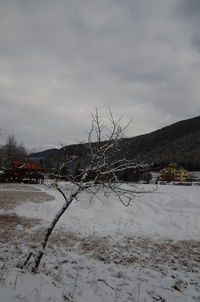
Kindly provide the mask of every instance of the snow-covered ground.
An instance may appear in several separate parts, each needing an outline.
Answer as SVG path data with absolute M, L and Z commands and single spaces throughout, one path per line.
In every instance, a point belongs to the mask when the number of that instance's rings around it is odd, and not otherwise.
M 170 185 L 172 186 L 160 186 L 155 192 L 151 193 L 138 194 L 133 203 L 128 207 L 124 207 L 114 195 L 106 197 L 103 193 L 99 193 L 97 198 L 90 200 L 87 194 L 82 193 L 78 200 L 72 204 L 59 223 L 58 227 L 71 232 L 85 236 L 91 235 L 100 236 L 110 236 L 116 239 L 131 236 L 148 236 L 156 238 L 167 238 L 181 240 L 193 239 L 198 240 L 200 237 L 200 186 L 183 186 L 179 187 Z M 58 191 L 47 191 L 55 197 L 55 201 L 47 204 L 43 203 L 38 204 L 28 202 L 15 208 L 15 214 L 33 218 L 42 218 L 47 222 L 51 221 L 53 216 L 59 209 L 63 203 L 63 199 Z M 147 191 L 151 189 L 153 185 L 141 185 L 141 192 L 143 188 Z
M 200 301 L 200 198 L 200 186 L 159 186 L 155 192 L 151 193 L 139 194 L 129 207 L 124 207 L 114 195 L 104 196 L 103 192 L 91 200 L 83 193 L 70 207 L 58 224 L 49 244 L 38 274 L 31 273 L 29 268 L 21 269 L 18 266 L 28 253 L 28 249 L 37 247 L 37 243 L 42 237 L 42 233 L 56 212 L 62 205 L 64 201 L 60 193 L 52 189 L 47 189 L 43 186 L 17 185 L 0 185 L 0 196 L 8 196 L 7 207 L 0 197 L 0 215 L 6 222 L 1 224 L 0 257 L 0 302 L 10 302 L 19 301 L 24 302 L 69 301 L 73 302 L 128 301 L 142 302 L 147 301 Z M 153 185 L 143 185 L 147 192 Z M 16 200 L 11 202 L 14 191 L 16 195 Z M 17 197 L 20 192 L 20 201 Z

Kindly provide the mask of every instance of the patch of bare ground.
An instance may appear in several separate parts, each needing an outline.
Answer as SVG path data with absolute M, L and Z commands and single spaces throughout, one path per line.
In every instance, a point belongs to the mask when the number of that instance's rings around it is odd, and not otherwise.
M 2 214 L 4 215 L 0 215 L 0 242 L 3 243 L 14 241 L 17 241 L 24 240 L 25 235 L 27 230 L 33 227 L 39 223 L 41 219 L 31 219 L 13 214 Z
M 113 263 L 127 265 L 134 263 L 139 263 L 143 266 L 152 266 L 155 268 L 167 264 L 172 270 L 197 271 L 200 269 L 200 241 L 187 240 L 182 241 L 166 240 L 162 239 L 156 240 L 146 237 L 127 237 L 117 242 L 112 239 L 114 238 L 93 236 L 83 237 L 78 234 L 66 232 L 58 228 L 52 235 L 48 244 L 48 248 L 57 251 L 75 252 L 79 254 L 84 254 L 91 258 L 108 263 Z M 42 220 L 23 217 L 8 213 L 0 214 L 0 243 L 4 244 L 6 243 L 21 246 L 19 245 L 37 247 L 43 237 L 45 229 L 41 224 Z M 44 192 L 38 191 L 34 192 L 30 191 L 14 191 L 14 189 L 10 191 L 0 191 L 0 209 L 9 210 L 20 204 L 27 202 L 35 202 L 37 203 L 54 200 L 54 197 Z
M 21 204 L 26 202 L 41 203 L 49 201 L 54 200 L 54 197 L 44 192 L 35 192 L 17 191 L 1 191 L 0 194 L 0 209 L 10 210 Z
M 2 190 L 6 190 L 11 191 L 9 190 L 20 191 L 40 191 L 40 189 L 34 185 L 30 186 L 32 185 L 17 183 L 0 183 L 0 191 Z
M 188 272 L 198 272 L 200 268 L 200 242 L 191 240 L 187 241 L 159 240 L 155 240 L 145 237 L 140 237 L 124 238 L 123 241 L 115 242 L 109 237 L 97 237 L 93 236 L 83 237 L 77 234 L 64 232 L 59 230 L 53 232 L 48 243 L 46 254 L 51 254 L 53 250 L 57 255 L 70 252 L 74 252 L 80 255 L 84 254 L 88 257 L 106 263 L 113 263 L 122 265 L 139 264 L 143 267 L 151 267 L 159 270 L 167 265 L 169 269 L 176 271 L 176 270 Z M 0 218 L 1 223 L 0 226 L 0 243 L 9 243 L 16 247 L 17 245 L 19 250 L 21 245 L 27 248 L 37 248 L 44 236 L 45 228 L 30 229 L 40 223 L 40 219 L 30 219 L 23 217 L 19 217 L 16 215 L 1 215 Z M 163 275 L 166 273 L 165 269 L 163 269 Z
M 52 236 L 48 245 L 53 248 L 54 246 L 64 248 L 69 251 L 75 251 L 82 254 L 86 254 L 90 257 L 106 263 L 112 263 L 127 265 L 131 263 L 139 263 L 145 266 L 147 265 L 155 267 L 159 266 L 162 264 L 168 264 L 173 269 L 177 269 L 189 271 L 195 271 L 200 269 L 200 242 L 191 240 L 174 241 L 172 240 L 155 240 L 145 237 L 138 237 L 126 238 L 122 241 L 113 243 L 111 239 L 105 237 L 101 238 L 93 236 L 84 238 L 72 233 L 64 233 L 55 232 Z
M 0 216 L 0 242 L 12 242 L 16 241 L 25 240 L 30 241 L 32 236 L 31 234 L 36 232 L 29 229 L 36 226 L 41 223 L 41 219 L 36 219 L 23 217 L 9 212 L 17 206 L 27 202 L 39 203 L 48 202 L 54 200 L 54 197 L 46 193 L 41 191 L 33 186 L 29 186 L 21 184 L 0 184 L 0 210 L 3 210 Z

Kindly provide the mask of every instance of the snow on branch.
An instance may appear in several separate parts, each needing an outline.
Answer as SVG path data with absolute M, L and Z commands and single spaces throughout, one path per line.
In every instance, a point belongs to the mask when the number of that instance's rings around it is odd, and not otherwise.
M 83 145 L 86 150 L 83 167 L 79 169 L 77 174 L 70 170 L 70 166 L 75 164 L 77 160 L 77 156 L 69 156 L 66 153 L 66 147 L 61 148 L 64 153 L 64 158 L 55 175 L 54 181 L 53 185 L 63 197 L 65 202 L 62 207 L 55 215 L 44 235 L 43 241 L 41 243 L 40 248 L 34 258 L 34 265 L 32 268 L 33 271 L 37 271 L 45 251 L 46 246 L 50 236 L 60 218 L 65 212 L 73 201 L 78 199 L 81 193 L 82 192 L 86 192 L 92 199 L 95 195 L 98 198 L 97 192 L 103 191 L 105 195 L 109 195 L 110 193 L 114 193 L 122 204 L 127 207 L 134 199 L 138 194 L 145 193 L 144 190 L 134 185 L 127 185 L 122 181 L 119 180 L 119 175 L 122 171 L 141 169 L 146 169 L 148 165 L 136 162 L 133 160 L 124 158 L 122 159 L 115 155 L 119 153 L 119 145 L 125 137 L 125 133 L 130 123 L 129 121 L 125 126 L 121 126 L 122 117 L 115 119 L 109 107 L 109 117 L 110 125 L 109 127 L 103 123 L 99 116 L 98 110 L 96 109 L 95 114 L 92 114 L 92 119 L 91 128 L 88 134 L 88 139 L 87 144 Z M 71 187 L 67 192 L 60 186 L 59 181 L 65 173 L 68 181 Z M 24 264 L 27 265 L 33 254 L 31 251 Z

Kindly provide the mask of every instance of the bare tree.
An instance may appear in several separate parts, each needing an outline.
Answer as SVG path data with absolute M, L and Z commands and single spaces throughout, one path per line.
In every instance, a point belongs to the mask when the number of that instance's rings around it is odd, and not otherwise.
M 36 271 L 44 254 L 47 243 L 51 234 L 60 218 L 65 212 L 73 201 L 77 199 L 80 193 L 84 191 L 89 194 L 89 197 L 94 197 L 102 188 L 107 195 L 113 192 L 124 206 L 128 207 L 138 193 L 145 193 L 137 188 L 135 185 L 126 185 L 118 179 L 118 173 L 130 169 L 135 169 L 139 167 L 143 167 L 147 166 L 137 163 L 132 160 L 122 159 L 113 160 L 113 153 L 119 151 L 118 149 L 120 141 L 124 138 L 126 130 L 129 125 L 121 126 L 122 117 L 115 119 L 110 109 L 109 110 L 109 118 L 110 126 L 106 126 L 100 119 L 97 109 L 95 113 L 92 117 L 92 122 L 90 131 L 88 133 L 88 140 L 86 144 L 88 160 L 86 167 L 82 169 L 79 169 L 79 173 L 74 174 L 69 172 L 67 176 L 71 184 L 71 188 L 68 193 L 63 190 L 59 184 L 58 180 L 60 179 L 61 172 L 64 168 L 69 166 L 76 158 L 74 157 L 69 158 L 65 154 L 65 159 L 56 175 L 53 186 L 58 190 L 63 197 L 65 201 L 63 206 L 54 217 L 46 231 L 42 243 L 34 256 L 31 251 L 24 264 L 28 264 L 32 255 L 34 258 L 34 265 L 31 271 Z
M 11 136 L 8 136 L 6 144 L 2 147 L 0 151 L 1 159 L 1 163 L 4 168 L 10 168 L 12 160 L 14 160 L 25 161 L 27 157 L 27 154 L 25 149 L 22 143 L 20 145 L 17 141 L 14 135 L 9 135 Z

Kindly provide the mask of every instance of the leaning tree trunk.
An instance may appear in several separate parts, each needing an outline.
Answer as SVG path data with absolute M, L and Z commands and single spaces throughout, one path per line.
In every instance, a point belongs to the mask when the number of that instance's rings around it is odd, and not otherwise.
M 58 187 L 57 186 L 57 190 L 61 193 L 65 200 L 65 204 L 63 206 L 54 217 L 52 221 L 47 229 L 45 233 L 44 238 L 41 244 L 41 246 L 37 253 L 35 257 L 35 262 L 33 268 L 32 266 L 32 271 L 35 272 L 36 272 L 40 264 L 42 258 L 45 252 L 45 249 L 51 234 L 60 218 L 64 213 L 77 195 L 80 193 L 81 189 L 80 187 L 72 194 L 70 196 L 68 200 L 64 192 Z M 25 264 L 26 265 L 32 255 L 32 253 L 30 253 Z

